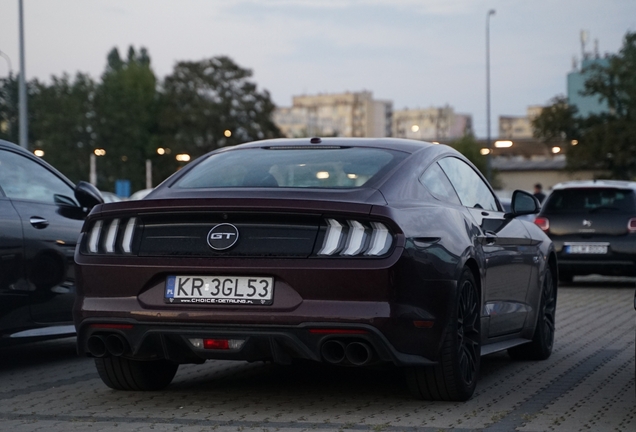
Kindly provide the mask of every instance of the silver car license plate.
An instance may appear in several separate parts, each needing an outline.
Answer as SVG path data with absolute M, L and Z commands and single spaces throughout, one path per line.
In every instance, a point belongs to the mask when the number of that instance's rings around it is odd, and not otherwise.
M 256 305 L 271 305 L 273 301 L 273 288 L 274 280 L 270 277 L 244 276 L 193 276 L 184 275 L 180 276 L 167 276 L 164 299 L 166 303 L 209 304 Z
M 608 243 L 566 243 L 564 246 L 565 252 L 569 254 L 607 254 L 608 250 Z

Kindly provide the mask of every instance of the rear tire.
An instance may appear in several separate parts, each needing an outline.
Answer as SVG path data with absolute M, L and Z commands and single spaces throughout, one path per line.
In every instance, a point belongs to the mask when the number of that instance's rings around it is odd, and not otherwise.
M 95 364 L 99 375 L 103 382 L 109 387 L 116 390 L 133 391 L 149 391 L 160 390 L 168 386 L 174 377 L 178 368 L 178 364 L 164 360 L 143 361 L 131 360 L 120 357 L 107 357 L 103 358 L 95 358 Z
M 419 399 L 445 401 L 466 401 L 473 395 L 479 373 L 481 336 L 480 329 L 480 296 L 472 273 L 468 268 L 464 268 L 458 283 L 458 290 L 456 302 L 448 325 L 443 343 L 439 364 L 434 366 L 409 368 L 405 370 L 407 382 L 412 394 Z
M 557 296 L 557 290 L 554 284 L 550 270 L 547 269 L 541 295 L 541 299 L 539 309 L 539 315 L 532 341 L 526 344 L 507 349 L 509 354 L 514 360 L 544 360 L 550 357 L 553 348 L 555 331 L 555 316 Z

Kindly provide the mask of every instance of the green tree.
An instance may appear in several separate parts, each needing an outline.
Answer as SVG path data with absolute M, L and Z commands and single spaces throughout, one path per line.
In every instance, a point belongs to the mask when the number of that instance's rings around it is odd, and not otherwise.
M 29 103 L 29 110 L 31 114 L 30 127 L 30 133 L 33 138 L 31 145 L 34 149 L 38 148 L 44 151 L 44 159 L 53 165 L 75 182 L 89 179 L 89 156 L 93 149 L 96 136 L 94 129 L 94 113 L 92 101 L 96 90 L 96 84 L 88 75 L 78 73 L 73 81 L 66 73 L 61 77 L 52 76 L 52 82 L 49 86 L 36 81 L 32 84 L 35 89 Z
M 566 141 L 576 140 L 577 146 L 568 146 L 567 165 L 569 170 L 592 169 L 604 171 L 608 177 L 616 179 L 627 179 L 632 180 L 636 178 L 636 32 L 627 32 L 622 47 L 618 54 L 608 56 L 608 65 L 594 64 L 588 68 L 589 76 L 585 83 L 584 95 L 597 96 L 602 100 L 607 102 L 610 111 L 581 118 L 574 107 L 569 107 L 564 98 L 556 98 L 533 122 L 536 136 L 547 141 L 560 137 Z
M 578 110 L 576 107 L 568 105 L 567 97 L 563 95 L 555 96 L 550 102 L 550 105 L 542 109 L 541 114 L 532 120 L 532 125 L 534 136 L 541 139 L 547 144 L 554 141 L 558 141 L 578 139 L 580 134 L 579 130 L 580 126 L 577 118 Z
M 94 107 L 95 113 L 95 147 L 106 149 L 106 155 L 97 159 L 99 173 L 106 173 L 98 177 L 98 186 L 106 190 L 113 190 L 115 179 L 129 179 L 133 191 L 145 187 L 145 161 L 156 153 L 157 141 L 157 118 L 159 99 L 156 77 L 150 65 L 150 58 L 145 48 L 141 48 L 138 54 L 131 45 L 126 59 L 121 58 L 117 49 L 113 48 L 109 54 L 106 69 L 101 78 L 102 80 L 95 93 Z
M 0 139 L 10 141 L 17 144 L 19 139 L 18 120 L 18 77 L 11 75 L 9 77 L 0 79 Z
M 252 70 L 241 68 L 228 57 L 220 56 L 197 62 L 180 62 L 176 65 L 172 74 L 165 79 L 163 89 L 163 102 L 160 118 L 165 146 L 180 152 L 185 152 L 195 157 L 220 147 L 261 139 L 281 137 L 281 133 L 272 120 L 272 114 L 275 107 L 267 90 L 259 91 L 255 83 L 248 80 L 252 75 Z

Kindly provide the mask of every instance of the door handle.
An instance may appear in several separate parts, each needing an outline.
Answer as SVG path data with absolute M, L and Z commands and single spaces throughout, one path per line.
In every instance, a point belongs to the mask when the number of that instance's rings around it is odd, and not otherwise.
M 33 216 L 30 218 L 30 222 L 33 227 L 37 229 L 41 229 L 46 228 L 49 224 L 48 220 L 44 218 L 37 216 Z

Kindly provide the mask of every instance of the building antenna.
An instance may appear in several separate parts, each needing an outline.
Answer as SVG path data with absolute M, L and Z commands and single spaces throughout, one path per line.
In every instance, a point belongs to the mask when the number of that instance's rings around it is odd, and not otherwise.
M 585 30 L 581 30 L 580 36 L 581 48 L 582 59 L 585 60 L 587 59 L 589 55 L 586 51 L 586 45 L 588 38 L 588 32 Z

